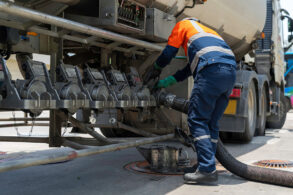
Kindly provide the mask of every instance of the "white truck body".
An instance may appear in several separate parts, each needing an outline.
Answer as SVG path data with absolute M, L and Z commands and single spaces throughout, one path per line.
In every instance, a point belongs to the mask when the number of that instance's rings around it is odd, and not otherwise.
M 221 35 L 234 51 L 235 55 L 239 58 L 243 57 L 251 48 L 251 44 L 259 37 L 264 27 L 266 19 L 266 0 L 245 0 L 247 1 L 239 0 L 209 0 L 201 5 L 197 5 L 193 8 L 189 9 L 188 8 L 176 19 L 180 20 L 186 17 L 195 17 L 201 20 L 202 23 L 216 30 Z M 181 0 L 157 0 L 153 1 L 143 0 L 139 0 L 139 2 L 162 10 L 163 11 L 172 12 L 175 8 L 175 13 L 181 11 L 186 4 L 191 5 L 191 1 Z

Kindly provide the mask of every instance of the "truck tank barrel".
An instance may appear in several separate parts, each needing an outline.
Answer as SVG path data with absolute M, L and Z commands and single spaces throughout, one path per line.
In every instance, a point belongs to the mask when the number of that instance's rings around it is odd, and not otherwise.
M 291 172 L 284 171 L 257 167 L 245 164 L 239 161 L 230 154 L 225 147 L 220 139 L 219 139 L 217 151 L 216 156 L 219 162 L 228 170 L 234 174 L 239 176 L 248 180 L 265 183 L 278 185 L 290 187 L 293 187 L 293 173 Z M 169 93 L 161 92 L 157 97 L 158 103 L 165 106 L 186 114 L 188 113 L 188 109 L 189 101 L 182 98 L 175 97 L 177 96 Z
M 256 39 L 260 37 L 260 33 L 262 32 L 265 25 L 266 17 L 266 6 L 267 0 L 227 0 L 209 0 L 201 5 L 196 5 L 192 8 L 185 9 L 177 19 L 178 21 L 187 17 L 194 17 L 199 19 L 202 23 L 218 32 L 230 46 L 238 59 L 240 59 L 251 50 L 251 45 Z M 170 12 L 175 10 L 174 15 L 181 12 L 187 4 L 191 6 L 191 1 L 181 0 L 137 0 L 141 3 L 148 6 L 162 10 L 170 10 Z

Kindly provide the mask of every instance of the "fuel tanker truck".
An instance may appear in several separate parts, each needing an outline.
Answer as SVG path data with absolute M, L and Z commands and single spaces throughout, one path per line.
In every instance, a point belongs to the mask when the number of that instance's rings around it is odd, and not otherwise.
M 232 48 L 238 62 L 237 80 L 230 98 L 230 102 L 220 123 L 222 138 L 235 138 L 245 141 L 250 141 L 254 135 L 264 135 L 266 127 L 271 128 L 281 128 L 285 122 L 287 110 L 287 101 L 284 97 L 284 69 L 285 65 L 281 29 L 281 9 L 278 1 L 234 1 L 224 0 L 194 1 L 176 0 L 172 1 L 162 0 L 152 1 L 140 0 L 136 3 L 139 14 L 146 13 L 140 21 L 140 26 L 135 27 L 122 21 L 120 14 L 133 15 L 127 11 L 127 1 L 112 2 L 108 1 L 100 1 L 95 4 L 99 9 L 98 17 L 87 16 L 89 1 L 84 1 L 68 9 L 67 17 L 73 20 L 98 26 L 155 43 L 159 43 L 167 41 L 169 35 L 176 22 L 187 17 L 196 17 L 204 24 L 216 30 Z M 168 109 L 161 108 L 154 111 L 124 112 L 121 116 L 126 123 L 153 133 L 166 133 L 174 126 L 180 126 L 187 130 L 186 116 Z M 172 93 L 188 98 L 192 88 L 192 77 L 191 79 L 169 89 Z M 187 63 L 183 60 L 175 59 L 170 66 L 161 76 L 164 77 L 173 73 Z M 101 128 L 102 132 L 108 137 L 125 136 L 125 131 L 114 128 Z M 139 63 L 134 66 L 142 76 L 146 67 L 153 64 L 156 57 L 152 54 L 143 64 Z M 115 54 L 115 64 L 125 70 L 130 61 L 124 62 Z M 112 25 L 113 18 L 118 16 L 118 24 Z M 118 12 L 116 16 L 114 5 L 118 6 Z M 84 5 L 85 11 L 76 8 Z M 117 117 L 122 114 L 116 111 Z M 72 63 L 69 57 L 68 62 Z M 89 4 L 94 7 L 94 3 Z M 205 3 L 200 5 L 196 3 Z
M 187 17 L 195 17 L 205 25 L 217 31 L 231 47 L 237 59 L 237 80 L 228 105 L 220 125 L 223 138 L 236 137 L 243 141 L 251 141 L 254 135 L 264 135 L 266 127 L 273 128 L 281 128 L 285 122 L 287 110 L 284 92 L 284 69 L 285 65 L 281 31 L 281 8 L 278 0 L 128 0 L 14 0 L 6 1 L 0 0 L 0 8 L 1 90 L 0 109 L 5 110 L 20 110 L 29 113 L 34 119 L 45 110 L 50 110 L 49 145 L 57 147 L 65 143 L 61 133 L 61 126 L 70 122 L 74 127 L 73 131 L 82 131 L 88 133 L 97 139 L 100 145 L 112 145 L 78 151 L 73 154 L 62 156 L 58 159 L 73 158 L 131 147 L 156 141 L 162 141 L 174 137 L 173 133 L 176 126 L 187 130 L 186 110 L 192 87 L 192 78 L 155 95 L 149 86 L 144 85 L 142 78 L 148 67 L 152 66 L 163 49 L 173 28 L 177 22 Z M 285 172 L 248 166 L 239 162 L 226 151 L 223 145 L 220 141 L 216 157 L 228 170 L 247 179 L 289 186 L 293 185 L 292 174 Z M 187 63 L 182 50 L 160 76 L 164 77 L 184 67 Z M 9 57 L 14 54 L 23 79 L 13 80 L 9 71 Z M 51 158 L 32 162 L 25 165 L 1 166 L 0 171 L 39 164 L 43 162 L 53 162 Z M 133 136 L 148 137 L 135 142 L 125 142 L 121 144 L 114 140 L 118 137 L 135 137 Z M 50 65 L 35 60 L 32 54 L 44 54 L 50 56 Z M 104 136 L 94 131 L 93 127 L 99 127 Z

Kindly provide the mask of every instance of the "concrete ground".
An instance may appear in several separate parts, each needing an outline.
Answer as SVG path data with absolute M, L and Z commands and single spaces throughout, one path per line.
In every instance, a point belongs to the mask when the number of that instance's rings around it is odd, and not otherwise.
M 31 195 L 68 194 L 73 195 L 77 194 L 94 195 L 100 194 L 104 195 L 111 194 L 128 194 L 132 195 L 141 194 L 147 194 L 157 195 L 168 194 L 172 195 L 193 194 L 235 194 L 240 195 L 245 194 L 263 194 L 268 195 L 289 194 L 293 194 L 293 189 L 289 188 L 252 182 L 240 178 L 228 172 L 221 172 L 219 175 L 219 180 L 217 185 L 209 186 L 185 184 L 181 176 L 170 176 L 148 175 L 136 173 L 125 169 L 124 166 L 131 162 L 143 160 L 142 156 L 138 153 L 136 149 L 128 149 L 122 151 L 102 154 L 94 156 L 86 157 L 63 163 L 53 164 L 31 167 L 23 169 L 0 173 L 0 195 L 12 195 L 16 194 L 25 195 Z M 293 113 L 289 113 L 284 128 L 279 130 L 267 130 L 266 136 L 256 137 L 250 144 L 226 144 L 229 151 L 241 161 L 250 164 L 256 161 L 270 159 L 293 160 L 293 154 L 292 150 L 293 146 Z M 28 152 L 48 149 L 47 144 L 15 143 L 2 142 L 0 145 L 0 164 L 1 162 L 1 153 Z M 46 136 L 48 131 L 48 127 L 34 127 L 32 134 L 38 136 Z M 16 128 L 0 129 L 0 135 L 16 135 Z M 30 127 L 18 128 L 18 130 L 21 134 L 28 135 L 30 131 Z M 11 113 L 5 115 L 5 117 L 10 117 Z M 1 112 L 0 117 L 3 117 Z

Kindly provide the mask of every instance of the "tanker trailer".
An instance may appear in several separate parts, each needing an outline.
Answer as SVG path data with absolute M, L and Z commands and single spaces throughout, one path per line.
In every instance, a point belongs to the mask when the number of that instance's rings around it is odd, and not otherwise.
M 285 115 L 282 111 L 283 69 L 283 49 L 278 27 L 280 23 L 280 8 L 277 0 L 242 1 L 238 0 L 196 0 L 192 1 L 166 0 L 141 1 L 125 0 L 101 0 L 97 1 L 59 0 L 50 1 L 36 0 L 16 0 L 12 1 L 0 1 L 1 63 L 4 74 L 2 79 L 0 108 L 7 110 L 23 110 L 37 116 L 43 110 L 50 110 L 50 146 L 60 147 L 63 143 L 61 132 L 62 122 L 70 121 L 72 125 L 95 137 L 99 144 L 104 146 L 61 155 L 62 159 L 75 158 L 146 144 L 162 141 L 173 138 L 174 126 L 187 127 L 185 116 L 180 113 L 185 111 L 186 106 L 170 106 L 180 112 L 163 108 L 147 87 L 143 85 L 141 78 L 146 68 L 152 65 L 163 48 L 174 25 L 184 17 L 197 17 L 205 24 L 218 31 L 230 45 L 236 55 L 238 63 L 237 81 L 225 116 L 222 120 L 221 131 L 237 133 L 241 139 L 247 141 L 251 140 L 258 126 L 258 134 L 263 134 L 266 122 L 278 124 Z M 238 161 L 228 153 L 220 142 L 217 157 L 226 168 L 236 174 L 248 179 L 288 186 L 292 186 L 292 173 L 248 167 Z M 5 62 L 11 54 L 15 54 L 24 79 L 19 81 L 12 80 Z M 125 143 L 117 143 L 120 139 L 108 139 L 93 131 L 92 127 L 100 127 L 106 137 L 144 136 L 154 138 L 144 138 L 139 141 L 129 141 Z M 180 97 L 189 96 L 192 81 L 190 80 L 169 89 Z M 45 64 L 31 59 L 31 53 L 37 53 L 51 55 L 50 72 Z M 181 60 L 174 60 L 171 66 L 162 76 L 184 66 L 185 62 Z M 45 161 L 34 161 L 30 164 L 5 167 L 1 171 L 40 164 Z M 71 116 L 79 110 L 78 121 Z M 168 98 L 162 98 L 163 102 L 171 100 Z
M 61 58 L 64 64 L 79 66 L 86 75 L 82 75 L 84 84 L 96 93 L 105 93 L 106 95 L 91 94 L 95 101 L 107 100 L 107 104 L 101 103 L 99 109 L 83 109 L 78 111 L 77 118 L 86 123 L 94 122 L 96 126 L 100 126 L 105 136 L 110 137 L 136 136 L 125 131 L 126 125 L 136 127 L 155 134 L 164 134 L 172 132 L 175 125 L 187 129 L 186 116 L 174 111 L 154 106 L 154 101 L 148 89 L 140 91 L 142 83 L 140 79 L 147 67 L 153 64 L 166 42 L 170 33 L 176 22 L 186 17 L 196 17 L 204 24 L 218 31 L 232 49 L 237 59 L 238 64 L 237 79 L 228 107 L 220 123 L 223 137 L 237 137 L 245 141 L 250 141 L 254 135 L 264 135 L 266 127 L 281 128 L 286 118 L 286 110 L 284 106 L 284 67 L 282 39 L 280 32 L 281 26 L 279 1 L 275 0 L 244 1 L 238 0 L 204 0 L 151 0 L 106 0 L 92 1 L 88 0 L 78 1 L 42 1 L 24 0 L 13 3 L 18 5 L 43 12 L 48 14 L 61 16 L 69 21 L 64 23 L 40 16 L 36 17 L 23 13 L 17 13 L 4 8 L 0 15 L 2 27 L 1 32 L 8 35 L 1 42 L 1 47 L 8 58 L 10 54 L 35 53 L 48 54 L 59 53 L 57 62 L 57 55 L 53 59 L 57 66 Z M 192 78 L 184 82 L 170 88 L 170 92 L 177 94 L 185 98 L 189 97 L 192 87 Z M 185 65 L 185 60 L 174 59 L 169 67 L 163 72 L 162 77 L 169 75 Z M 93 85 L 100 85 L 103 82 L 104 90 L 97 90 L 88 86 Z M 98 78 L 94 79 L 84 70 L 88 67 Z M 60 38 L 62 42 L 58 43 L 50 37 Z M 112 105 L 110 109 L 105 110 L 103 105 Z M 77 23 L 85 26 L 72 27 Z M 92 27 L 107 30 L 93 30 Z M 124 34 L 117 37 L 115 33 Z M 119 126 L 117 121 L 125 124 Z

